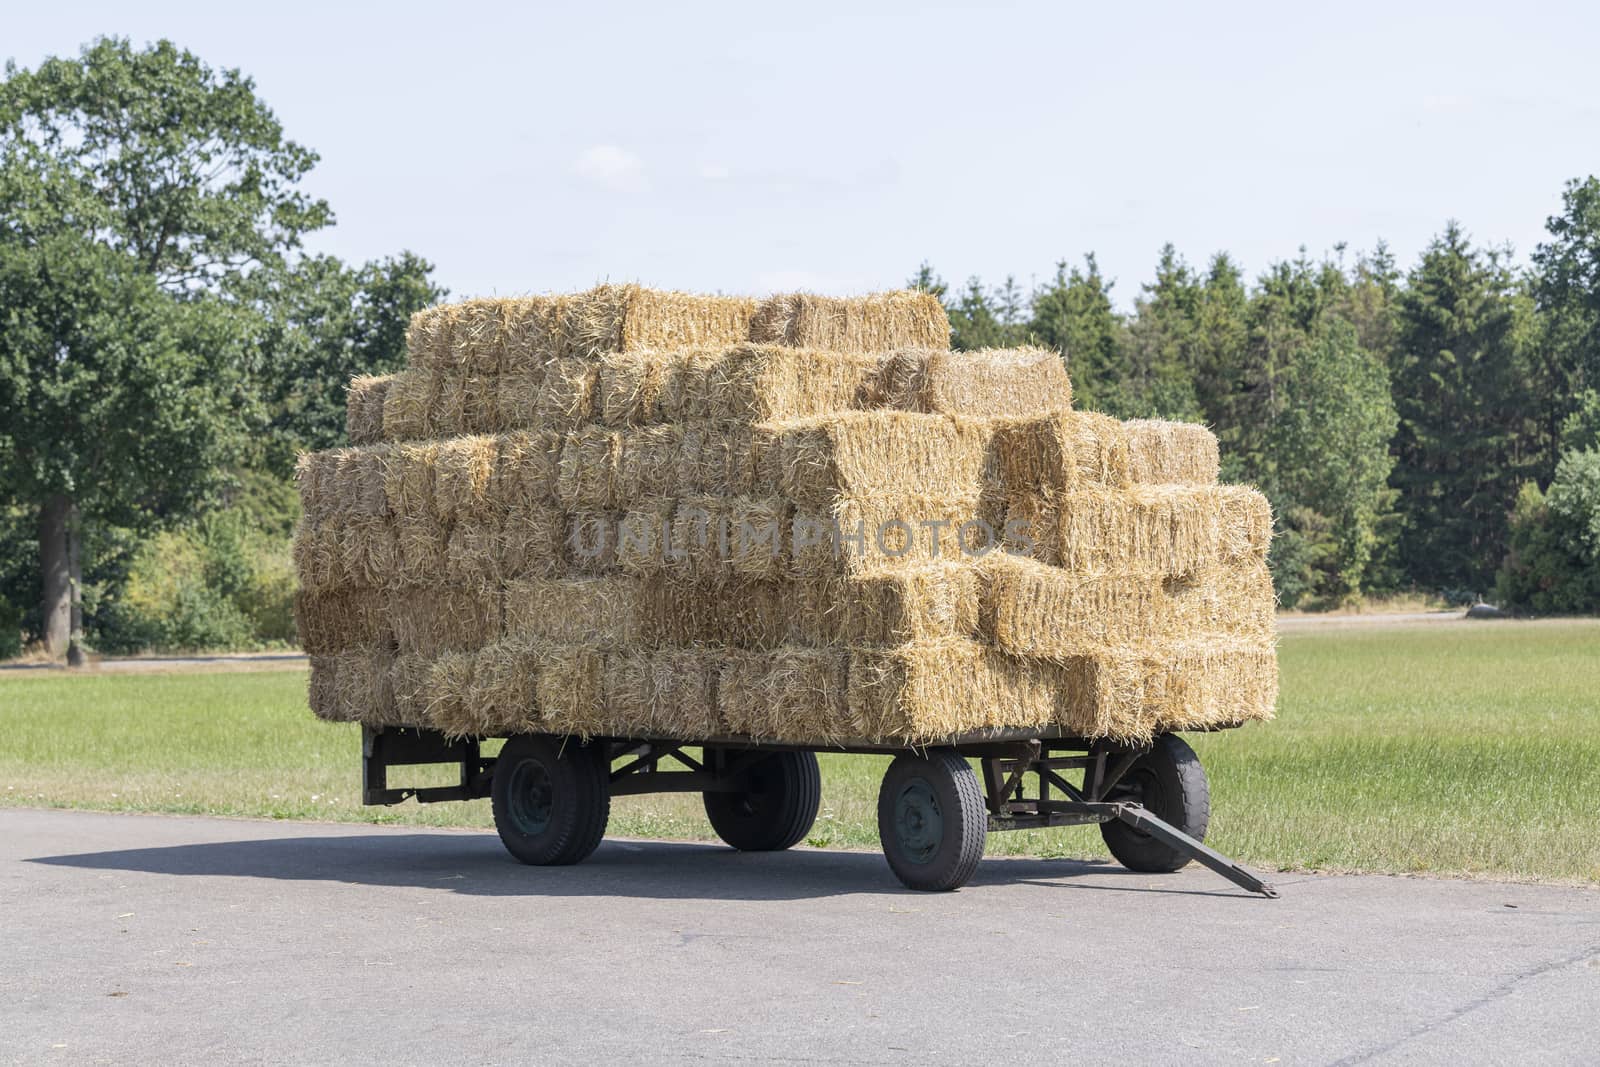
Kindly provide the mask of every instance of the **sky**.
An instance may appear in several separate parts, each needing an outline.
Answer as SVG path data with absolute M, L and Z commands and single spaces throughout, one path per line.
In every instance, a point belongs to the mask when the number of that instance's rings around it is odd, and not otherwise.
M 1451 217 L 1481 243 L 1507 244 L 1525 261 L 1568 179 L 1600 172 L 1600 85 L 1592 50 L 1600 35 L 1600 6 L 1592 3 L 1097 4 L 645 3 L 277 3 L 245 5 L 124 1 L 13 5 L 0 24 L 0 55 L 28 68 L 103 34 L 176 41 L 215 66 L 243 69 L 294 140 L 321 153 L 306 188 L 332 203 L 338 225 L 311 238 L 308 247 L 358 262 L 410 249 L 435 263 L 437 279 L 458 297 L 574 290 L 605 280 L 741 294 L 800 289 L 837 293 L 901 286 L 925 260 L 949 281 L 1014 276 L 1026 288 L 1092 251 L 1127 307 L 1169 241 L 1195 266 L 1224 249 L 1252 276 L 1305 247 L 1312 256 L 1371 248 L 1382 238 L 1406 267 Z

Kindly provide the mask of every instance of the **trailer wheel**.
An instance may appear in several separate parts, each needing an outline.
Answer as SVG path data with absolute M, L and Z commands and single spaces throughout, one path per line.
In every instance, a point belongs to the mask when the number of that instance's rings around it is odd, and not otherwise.
M 966 760 L 951 750 L 934 750 L 923 756 L 904 754 L 895 757 L 883 779 L 878 802 L 878 825 L 882 847 L 891 869 L 907 888 L 926 891 L 949 891 L 963 886 L 971 877 L 983 855 L 987 832 L 987 808 L 977 777 Z
M 1196 840 L 1203 841 L 1209 821 L 1209 787 L 1203 767 L 1191 747 L 1177 735 L 1167 734 L 1158 737 L 1149 752 L 1139 758 L 1105 798 L 1109 801 L 1130 801 L 1140 803 L 1151 813 Z M 1190 856 L 1120 821 L 1100 823 L 1102 837 L 1113 856 L 1128 869 L 1142 872 L 1170 873 L 1188 864 Z
M 580 745 L 576 739 L 537 735 L 517 735 L 507 740 L 494 764 L 491 794 L 495 826 L 504 845 L 517 860 L 530 865 L 561 865 L 577 863 L 591 854 L 603 838 L 609 814 L 609 764 L 603 744 Z
M 709 792 L 704 794 L 705 811 L 719 839 L 740 851 L 778 851 L 788 849 L 803 840 L 814 824 L 820 805 L 821 786 L 819 766 L 813 752 L 776 752 L 755 763 L 747 773 L 752 789 L 741 792 Z

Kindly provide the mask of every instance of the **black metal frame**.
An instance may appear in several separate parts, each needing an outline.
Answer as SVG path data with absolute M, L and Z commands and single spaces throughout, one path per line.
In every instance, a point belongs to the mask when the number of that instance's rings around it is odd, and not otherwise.
M 981 762 L 991 832 L 1120 821 L 1179 850 L 1240 887 L 1272 898 L 1277 891 L 1257 875 L 1155 816 L 1136 802 L 1110 799 L 1112 790 L 1149 746 L 1116 746 L 1103 741 L 1092 742 L 1056 731 L 989 731 L 956 737 L 947 747 Z M 699 742 L 641 739 L 596 739 L 593 743 L 608 745 L 609 761 L 629 760 L 610 772 L 610 794 L 615 796 L 662 792 L 739 792 L 749 789 L 748 773 L 754 764 L 776 751 L 808 751 L 887 755 L 920 750 L 912 746 L 766 743 L 738 737 L 718 737 Z M 392 805 L 413 797 L 423 803 L 482 798 L 490 794 L 495 758 L 482 756 L 477 739 L 452 740 L 430 729 L 363 726 L 363 804 Z M 461 769 L 457 786 L 390 788 L 386 776 L 390 766 L 454 763 Z M 1082 770 L 1082 785 L 1075 785 L 1059 772 Z M 684 751 L 686 746 L 703 749 L 699 760 Z M 1032 797 L 1024 786 L 1029 775 L 1035 780 Z M 661 769 L 662 761 L 674 762 L 680 769 Z

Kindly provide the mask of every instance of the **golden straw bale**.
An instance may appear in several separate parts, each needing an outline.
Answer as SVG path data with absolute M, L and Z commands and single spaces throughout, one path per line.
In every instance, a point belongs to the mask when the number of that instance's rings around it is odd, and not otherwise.
M 564 327 L 572 354 L 594 358 L 604 353 L 732 343 L 746 338 L 758 303 L 750 298 L 698 295 L 649 289 L 633 284 L 602 285 L 574 299 L 568 309 Z
M 1214 485 L 1219 472 L 1219 452 L 1217 438 L 1208 428 L 1197 424 L 1151 420 L 1132 420 L 1123 424 L 1128 440 L 1129 475 L 1133 482 L 1144 484 Z
M 810 637 L 816 641 L 878 646 L 938 638 L 974 636 L 979 627 L 980 579 L 974 561 L 958 561 L 902 565 L 877 573 L 842 579 L 827 579 L 798 583 L 802 610 L 797 612 L 799 638 Z
M 531 505 L 508 509 L 500 524 L 498 554 L 498 569 L 503 578 L 509 580 L 530 577 L 554 575 L 563 565 L 567 522 L 565 513 L 553 505 Z
M 425 685 L 427 725 L 453 737 L 466 736 L 472 732 L 473 722 L 468 700 L 472 690 L 477 657 L 475 649 L 445 652 L 433 657 L 428 669 Z
M 618 469 L 622 451 L 622 435 L 616 431 L 598 427 L 588 427 L 568 434 L 560 455 L 557 485 L 558 499 L 569 509 L 609 509 L 615 507 L 617 496 Z
M 719 645 L 731 648 L 770 649 L 786 642 L 792 621 L 806 608 L 794 581 L 735 577 L 725 580 L 675 581 L 661 576 L 638 580 L 642 604 L 638 625 L 638 644 L 649 646 Z
M 540 399 L 546 374 L 546 367 L 541 364 L 536 366 L 512 368 L 492 382 L 495 424 L 501 431 L 540 426 L 541 418 Z
M 504 347 L 501 357 L 501 375 L 510 375 L 525 371 L 541 372 L 544 363 L 568 355 L 564 333 L 565 316 L 573 298 L 565 295 L 550 295 L 511 299 L 504 302 Z
M 727 347 L 705 347 L 673 350 L 659 355 L 661 384 L 657 400 L 658 417 L 664 421 L 678 421 L 709 416 L 708 385 L 714 369 L 729 354 Z
M 440 445 L 433 442 L 412 442 L 393 445 L 383 453 L 384 488 L 389 510 L 395 516 L 412 517 L 435 513 L 435 467 Z
M 571 576 L 602 575 L 615 572 L 619 565 L 618 550 L 624 512 L 597 510 L 580 510 L 566 513 L 559 562 Z
M 485 435 L 451 438 L 439 443 L 433 457 L 433 511 L 439 519 L 447 523 L 458 519 L 481 517 L 490 511 L 489 490 L 499 457 L 500 444 L 496 437 Z
M 291 551 L 299 583 L 303 589 L 315 592 L 327 591 L 345 584 L 343 557 L 334 528 L 330 526 L 313 526 L 303 518 L 296 526 Z
M 497 441 L 496 467 L 490 493 L 496 505 L 502 508 L 525 507 L 556 502 L 561 452 L 565 441 L 564 434 L 542 431 L 517 431 L 500 435 Z
M 314 655 L 309 657 L 308 703 L 315 716 L 326 721 L 347 721 L 340 718 L 343 710 L 337 685 L 337 658 L 332 655 Z
M 999 420 L 994 426 L 990 447 L 993 471 L 1004 491 L 1011 494 L 1057 494 L 1083 487 L 1122 487 L 1131 483 L 1127 433 L 1123 424 L 1112 418 L 1092 412 L 1065 412 L 1037 418 Z
M 393 441 L 414 440 L 430 437 L 432 413 L 436 404 L 435 396 L 438 380 L 431 371 L 419 367 L 405 370 L 394 375 L 384 396 L 382 422 L 385 439 Z
M 393 655 L 386 649 L 363 649 L 346 650 L 338 654 L 333 685 L 339 721 L 360 722 L 372 725 L 400 725 L 391 674 Z
M 397 515 L 392 521 L 396 548 L 396 567 L 386 584 L 390 588 L 441 582 L 447 570 L 448 528 L 437 520 L 430 512 Z
M 457 313 L 454 305 L 437 305 L 415 312 L 409 321 L 406 338 L 408 363 L 413 367 L 428 368 L 449 362 L 451 358 L 452 332 L 454 320 Z
M 855 412 L 787 424 L 782 429 L 782 492 L 803 507 L 827 507 L 846 496 L 876 493 L 909 493 L 954 497 L 976 492 L 981 488 L 991 432 L 982 421 L 891 411 Z
M 1030 416 L 1069 410 L 1072 392 L 1063 360 L 1058 352 L 1034 348 L 1018 348 L 956 353 L 942 350 L 900 352 L 886 371 L 885 393 L 888 406 L 919 412 L 979 416 Z
M 387 618 L 385 594 L 379 589 L 361 588 L 357 589 L 336 589 L 320 593 L 301 589 L 294 594 L 294 612 L 300 646 L 311 655 L 333 654 L 347 648 L 388 646 L 393 640 L 393 633 Z
M 426 586 L 391 591 L 389 595 L 389 612 L 399 650 L 406 653 L 434 656 L 442 652 L 475 649 L 499 639 L 502 633 L 500 596 L 493 593 L 483 593 L 438 586 Z
M 596 724 L 602 720 L 604 713 L 603 673 L 606 653 L 597 647 L 583 644 L 533 644 L 532 646 L 537 660 L 536 681 L 537 704 L 543 728 L 551 732 L 589 737 L 597 733 Z
M 573 429 L 589 421 L 595 414 L 598 402 L 599 366 L 587 359 L 567 358 L 553 361 L 546 366 L 532 420 L 518 425 L 531 425 L 546 429 Z
M 762 303 L 751 321 L 749 335 L 753 341 L 847 352 L 871 352 L 914 347 L 938 349 L 949 348 L 950 325 L 942 304 L 932 293 L 902 290 L 848 298 L 831 298 L 802 293 L 775 296 Z
M 504 626 L 507 637 L 559 643 L 584 643 L 609 648 L 640 644 L 651 607 L 642 579 L 624 575 L 598 577 L 549 578 L 531 577 L 508 583 L 504 593 Z
M 509 330 L 508 311 L 512 301 L 498 298 L 475 298 L 459 304 L 451 339 L 451 362 L 465 378 L 483 377 L 492 378 L 501 373 L 503 368 L 503 354 L 507 347 Z
M 915 642 L 884 649 L 856 648 L 850 653 L 848 702 L 854 735 L 866 739 L 912 743 L 933 743 L 967 732 L 1000 727 L 1041 728 L 1053 724 L 1066 672 L 1057 665 L 1016 660 L 965 637 Z
M 347 434 L 351 445 L 375 444 L 385 439 L 383 419 L 386 396 L 394 376 L 356 375 L 351 379 L 347 396 Z
M 775 345 L 744 344 L 726 349 L 715 359 L 689 362 L 681 388 L 680 410 L 668 416 L 755 423 L 815 417 L 866 406 L 868 389 L 888 356 L 787 348 Z
M 1266 560 L 1273 531 L 1273 518 L 1269 501 L 1262 493 L 1252 487 L 1240 485 L 1223 485 L 1210 490 L 1220 502 L 1219 538 L 1222 558 L 1229 561 Z
M 601 671 L 602 713 L 587 730 L 568 725 L 569 732 L 694 739 L 713 737 L 724 732 L 716 701 L 716 687 L 722 659 L 721 655 L 702 648 L 626 651 L 606 654 Z
M 626 433 L 618 438 L 620 447 L 615 470 L 615 497 L 622 507 L 655 497 L 669 496 L 680 491 L 686 456 L 698 445 L 700 430 L 680 423 L 672 423 L 647 427 Z M 683 491 L 698 491 L 685 487 Z
M 430 657 L 402 652 L 392 658 L 390 672 L 391 689 L 394 694 L 398 724 L 417 727 L 427 725 L 430 699 L 428 685 L 432 661 Z
M 399 552 L 394 525 L 389 520 L 375 517 L 350 518 L 334 528 L 340 555 L 342 584 L 357 587 L 381 587 L 388 583 L 399 567 Z
M 454 588 L 486 594 L 498 588 L 502 576 L 500 570 L 502 534 L 500 517 L 491 515 L 462 518 L 450 525 L 446 548 L 446 578 Z
M 847 701 L 850 653 L 838 648 L 804 648 L 785 646 L 768 651 L 731 651 L 724 654 L 716 694 L 719 717 L 731 733 L 769 740 L 837 743 L 857 737 Z
M 451 735 L 478 737 L 534 731 L 541 728 L 537 699 L 538 655 L 527 642 L 503 640 L 478 651 L 475 657 L 470 684 L 460 703 L 461 718 L 452 723 Z
M 337 508 L 343 516 L 372 518 L 389 516 L 391 512 L 385 488 L 388 447 L 383 445 L 338 450 L 331 483 L 336 486 Z
M 789 563 L 791 574 L 815 578 L 868 573 L 888 567 L 935 560 L 957 560 L 971 556 L 974 548 L 1000 537 L 982 518 L 980 493 L 975 490 L 957 494 L 939 495 L 914 492 L 885 492 L 840 497 L 827 509 L 797 509 L 793 516 Z
M 672 524 L 677 505 L 676 497 L 643 497 L 618 516 L 614 526 L 609 526 L 609 516 L 600 516 L 598 529 L 582 532 L 582 539 L 569 547 L 569 551 L 577 549 L 585 556 L 598 560 L 609 550 L 610 561 L 627 574 L 645 576 L 660 574 L 667 567 L 668 552 L 673 546 Z M 609 538 L 610 544 L 600 543 Z
M 651 352 L 610 352 L 600 357 L 597 417 L 610 426 L 637 426 L 659 421 L 661 417 L 660 403 L 668 365 L 672 358 L 669 354 Z

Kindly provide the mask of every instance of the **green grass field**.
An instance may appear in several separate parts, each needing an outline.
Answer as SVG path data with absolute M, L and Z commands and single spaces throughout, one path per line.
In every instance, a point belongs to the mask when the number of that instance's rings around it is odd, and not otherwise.
M 1344 629 L 1286 635 L 1281 644 L 1283 687 L 1278 722 L 1191 739 L 1211 775 L 1214 813 L 1210 843 L 1265 867 L 1495 875 L 1501 877 L 1600 882 L 1600 622 L 1543 622 Z M 470 826 L 490 826 L 487 802 L 370 809 L 360 807 L 357 728 L 316 722 L 305 708 L 303 673 L 87 675 L 29 672 L 0 677 L 0 804 Z M 883 757 L 824 756 L 824 804 L 812 844 L 875 847 L 874 804 Z M 688 838 L 710 836 L 696 796 L 619 797 L 611 823 L 612 834 Z M 1092 857 L 1106 855 L 1093 827 L 993 836 L 989 851 Z

